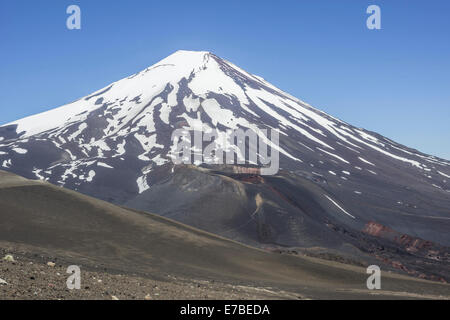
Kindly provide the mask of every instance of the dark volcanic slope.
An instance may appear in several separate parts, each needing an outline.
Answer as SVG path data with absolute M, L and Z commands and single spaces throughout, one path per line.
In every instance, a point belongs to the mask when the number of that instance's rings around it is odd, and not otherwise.
M 328 192 L 325 185 L 332 189 L 336 187 L 333 183 L 310 176 L 281 171 L 278 176 L 261 176 L 257 174 L 233 173 L 234 167 L 225 167 L 210 169 L 191 166 L 178 166 L 167 177 L 131 201 L 126 205 L 139 209 L 148 210 L 213 233 L 256 246 L 287 251 L 297 247 L 311 248 L 311 255 L 321 251 L 326 258 L 328 253 L 337 253 L 356 261 L 371 261 L 388 268 L 423 278 L 448 282 L 450 278 L 450 248 L 440 244 L 441 235 L 450 230 L 450 218 L 436 216 L 431 217 L 408 214 L 399 208 L 380 203 L 377 207 L 383 214 L 375 215 L 372 210 L 376 196 L 366 197 L 366 204 L 355 201 L 343 209 L 341 204 L 336 202 L 336 194 Z M 414 224 L 415 230 L 421 230 L 428 240 L 418 237 L 414 231 L 407 227 Z M 361 213 L 361 219 L 352 219 L 347 211 Z M 406 229 L 409 233 L 399 232 Z M 169 201 L 160 201 L 164 198 Z
M 164 277 L 168 275 L 176 275 L 198 279 L 208 279 L 252 285 L 264 285 L 296 292 L 313 298 L 334 297 L 371 297 L 365 286 L 366 276 L 362 269 L 334 264 L 305 258 L 268 253 L 247 247 L 157 216 L 128 210 L 45 183 L 33 182 L 0 171 L 0 240 L 3 245 L 14 246 L 39 254 L 50 254 L 66 261 L 88 267 L 104 267 L 122 272 L 135 273 L 153 277 Z M 406 296 L 405 292 L 417 294 L 448 295 L 450 286 L 384 274 L 383 289 L 390 291 L 402 291 L 393 296 Z M 378 292 L 380 296 L 393 294 L 386 292 Z

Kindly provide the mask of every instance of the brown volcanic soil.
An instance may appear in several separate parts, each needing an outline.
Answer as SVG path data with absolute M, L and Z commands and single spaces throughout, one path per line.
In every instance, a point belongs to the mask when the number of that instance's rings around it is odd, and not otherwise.
M 0 278 L 9 283 L 0 287 L 0 299 L 24 298 L 39 299 L 111 299 L 112 294 L 123 299 L 141 299 L 148 294 L 153 298 L 172 299 L 198 298 L 202 299 L 314 298 L 437 298 L 450 297 L 450 286 L 384 273 L 382 279 L 383 291 L 372 292 L 366 289 L 365 269 L 306 257 L 274 254 L 242 245 L 155 215 L 129 210 L 45 183 L 26 180 L 0 171 L 0 247 L 3 254 L 10 253 L 17 256 L 16 264 L 4 261 L 0 265 Z M 74 263 L 82 268 L 82 290 L 72 292 L 65 289 L 65 268 Z M 54 268 L 45 265 L 49 260 L 58 263 Z

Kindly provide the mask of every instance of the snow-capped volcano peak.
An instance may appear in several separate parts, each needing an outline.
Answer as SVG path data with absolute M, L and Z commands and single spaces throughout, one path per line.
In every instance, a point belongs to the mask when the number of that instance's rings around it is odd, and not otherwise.
M 195 51 L 183 50 L 179 50 L 163 59 L 159 62 L 153 66 L 163 65 L 165 64 L 184 67 L 193 68 L 199 67 L 205 63 L 212 54 L 211 52 L 207 51 Z
M 425 180 L 425 184 L 433 189 L 448 190 L 449 162 L 412 150 L 374 133 L 356 128 L 318 110 L 282 91 L 266 81 L 207 51 L 178 51 L 159 62 L 131 76 L 115 82 L 89 95 L 62 107 L 16 121 L 0 127 L 0 165 L 27 177 L 45 179 L 67 187 L 78 188 L 95 183 L 103 171 L 114 168 L 116 174 L 122 172 L 125 179 L 131 179 L 129 187 L 130 192 L 141 192 L 151 185 L 148 176 L 153 168 L 172 162 L 168 155 L 172 147 L 171 134 L 175 128 L 191 128 L 200 124 L 205 131 L 214 130 L 222 135 L 227 129 L 277 129 L 280 133 L 280 160 L 283 168 L 294 170 L 303 170 L 342 181 L 351 179 L 352 172 L 368 176 L 372 179 L 391 175 L 386 168 L 411 174 Z M 341 177 L 335 172 L 345 172 Z
M 179 50 L 166 58 L 140 72 L 111 84 L 93 93 L 74 102 L 61 107 L 6 124 L 9 125 L 17 125 L 17 132 L 23 138 L 31 136 L 57 128 L 65 124 L 74 122 L 84 119 L 87 113 L 99 108 L 106 104 L 114 104 L 119 101 L 125 102 L 138 97 L 142 104 L 147 102 L 165 90 L 167 84 L 175 88 L 172 97 L 176 92 L 176 88 L 181 80 L 190 81 L 189 85 L 195 94 L 200 95 L 210 92 L 223 92 L 225 88 L 234 92 L 228 92 L 245 98 L 243 92 L 221 69 L 221 65 L 227 65 L 228 69 L 232 68 L 229 64 L 207 51 L 191 51 Z

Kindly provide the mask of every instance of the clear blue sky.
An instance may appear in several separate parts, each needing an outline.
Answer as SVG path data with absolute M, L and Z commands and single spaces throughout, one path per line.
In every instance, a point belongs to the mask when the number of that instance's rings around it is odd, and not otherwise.
M 364 0 L 226 1 L 87 0 L 42 0 L 38 1 L 16 0 L 12 1 L 0 0 L 0 125 L 8 122 L 65 104 L 143 69 L 179 49 L 211 51 L 253 73 L 262 76 L 275 85 L 301 99 L 349 123 L 375 131 L 404 144 L 450 160 L 450 0 L 392 0 L 386 1 Z M 82 12 L 82 29 L 77 31 L 66 30 L 66 8 L 71 4 L 80 5 Z M 380 5 L 382 12 L 382 30 L 372 31 L 366 28 L 366 8 L 372 4 Z

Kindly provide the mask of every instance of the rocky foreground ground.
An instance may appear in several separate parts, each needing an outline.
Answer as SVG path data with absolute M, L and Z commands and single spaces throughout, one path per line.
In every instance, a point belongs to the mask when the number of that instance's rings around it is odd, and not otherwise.
M 218 281 L 189 279 L 168 275 L 163 278 L 159 274 L 155 278 L 126 274 L 103 268 L 103 270 L 88 267 L 81 272 L 81 288 L 71 290 L 67 288 L 66 280 L 71 275 L 67 273 L 68 264 L 58 260 L 57 258 L 24 252 L 13 251 L 0 247 L 0 300 L 281 300 L 310 300 L 308 296 L 293 292 L 285 291 L 270 287 L 261 287 L 226 283 Z M 372 299 L 431 299 L 448 300 L 450 296 L 439 294 L 416 294 L 405 292 L 383 291 L 370 292 Z M 346 293 L 349 294 L 348 298 L 353 299 L 358 292 L 354 290 L 340 292 L 339 296 L 331 296 L 327 298 L 344 298 Z M 367 298 L 367 291 L 361 292 L 362 298 Z
M 34 256 L 24 252 L 16 252 L 12 253 L 7 250 L 1 249 L 0 272 L 0 300 L 99 300 L 156 300 L 189 299 L 201 300 L 205 299 L 248 300 L 271 299 L 303 299 L 297 294 L 286 292 L 275 292 L 268 288 L 260 288 L 226 284 L 214 281 L 189 280 L 168 275 L 166 279 L 152 279 L 135 275 L 128 275 L 106 270 L 82 270 L 81 290 L 69 290 L 66 284 L 67 278 L 71 275 L 66 273 L 68 266 L 54 258 L 38 255 Z

